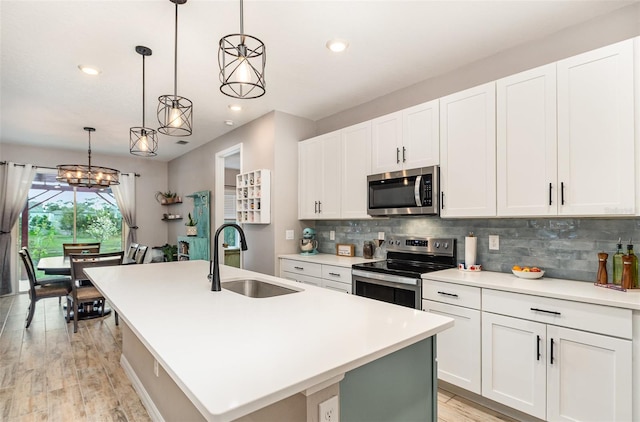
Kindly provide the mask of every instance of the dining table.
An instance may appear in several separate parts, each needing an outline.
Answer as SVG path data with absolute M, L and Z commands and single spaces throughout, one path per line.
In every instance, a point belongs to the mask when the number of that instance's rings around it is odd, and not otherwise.
M 47 275 L 56 275 L 71 276 L 71 268 L 69 256 L 52 256 L 41 258 L 38 263 L 37 269 L 44 272 Z M 90 319 L 105 316 L 111 313 L 111 309 L 105 305 L 104 314 L 102 312 L 97 302 L 86 302 L 78 305 L 78 319 Z M 132 264 L 136 262 L 125 257 L 123 263 L 124 264 Z M 73 315 L 73 311 L 71 311 L 70 316 L 72 319 Z

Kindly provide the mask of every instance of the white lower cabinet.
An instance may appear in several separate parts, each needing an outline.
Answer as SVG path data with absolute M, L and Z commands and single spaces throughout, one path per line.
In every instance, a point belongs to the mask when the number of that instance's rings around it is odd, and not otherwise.
M 597 321 L 604 319 L 612 322 L 611 331 L 617 334 L 628 331 L 617 329 L 631 323 L 630 311 L 621 309 L 581 303 L 576 307 L 573 302 L 483 289 L 482 336 L 482 396 L 542 419 L 570 421 L 630 421 L 632 417 L 632 346 L 630 329 L 628 338 L 618 338 L 607 334 L 607 327 Z M 593 324 L 600 333 L 593 333 L 560 326 L 566 322 L 569 326 Z M 520 316 L 529 313 L 530 320 L 508 316 L 512 312 Z M 574 317 L 583 312 L 580 320 Z M 518 302 L 522 307 L 516 310 Z
M 317 286 L 348 293 L 352 293 L 351 282 L 351 268 L 317 263 L 312 263 L 290 259 L 281 259 L 280 272 L 280 277 L 294 281 Z
M 437 358 L 438 378 L 449 383 L 473 392 L 477 394 L 481 394 L 481 332 L 480 289 L 478 288 L 428 280 L 423 280 L 423 297 L 422 310 L 449 317 L 455 320 L 455 326 L 437 335 Z

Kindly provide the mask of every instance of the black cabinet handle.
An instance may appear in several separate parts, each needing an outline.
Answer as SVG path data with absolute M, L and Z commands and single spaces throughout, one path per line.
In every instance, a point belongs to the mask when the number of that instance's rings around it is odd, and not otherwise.
M 541 357 L 540 347 L 540 343 L 541 339 L 539 335 L 537 335 L 537 360 L 539 361 Z
M 564 205 L 565 202 L 564 197 L 564 182 L 561 182 L 561 205 Z
M 549 186 L 549 205 L 552 205 L 552 184 L 550 181 Z
M 530 310 L 536 312 L 541 312 L 556 315 L 560 316 L 561 314 L 560 312 L 552 311 L 545 310 L 537 308 L 530 308 Z
M 403 163 L 406 162 L 406 149 L 403 145 L 402 152 L 402 159 Z
M 318 213 L 319 213 L 323 212 L 321 210 L 321 201 L 318 201 Z
M 304 270 L 304 268 L 303 267 L 295 266 L 294 265 L 294 269 L 300 270 Z
M 340 277 L 340 274 L 338 273 L 329 272 L 328 274 L 332 276 Z
M 553 364 L 554 362 L 554 342 L 553 337 L 550 341 L 550 364 Z
M 400 162 L 399 153 L 400 155 L 400 149 L 398 148 L 396 148 L 396 160 L 398 165 Z
M 318 201 L 314 201 L 314 213 L 318 213 Z
M 445 208 L 444 201 L 444 192 L 441 192 L 441 209 L 444 209 Z
M 447 292 L 438 291 L 437 293 L 441 295 L 443 295 L 457 298 L 460 297 L 456 294 L 447 293 Z

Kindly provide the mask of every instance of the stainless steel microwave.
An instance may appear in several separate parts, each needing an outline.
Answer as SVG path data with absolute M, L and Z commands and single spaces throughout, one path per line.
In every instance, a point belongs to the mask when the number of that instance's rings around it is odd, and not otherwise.
M 367 176 L 368 186 L 368 214 L 372 216 L 397 215 L 439 215 L 439 166 L 434 166 Z

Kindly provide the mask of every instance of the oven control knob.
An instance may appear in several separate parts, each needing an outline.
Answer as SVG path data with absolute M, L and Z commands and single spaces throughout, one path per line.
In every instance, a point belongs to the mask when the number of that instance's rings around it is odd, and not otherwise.
M 440 248 L 440 242 L 435 242 L 435 246 L 436 248 Z
M 444 249 L 448 249 L 449 244 L 446 242 L 443 244 Z
M 398 244 L 398 247 L 401 243 L 400 240 L 396 240 L 395 242 L 397 246 Z

